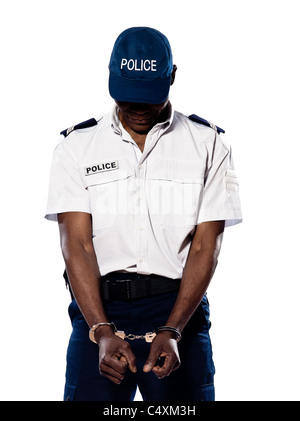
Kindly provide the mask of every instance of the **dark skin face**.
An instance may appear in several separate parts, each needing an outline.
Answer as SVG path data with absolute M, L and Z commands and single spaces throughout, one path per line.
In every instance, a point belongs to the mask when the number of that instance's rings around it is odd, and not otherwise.
M 160 104 L 150 104 L 138 103 L 124 102 L 116 101 L 120 111 L 119 117 L 124 127 L 130 129 L 134 132 L 141 135 L 147 134 L 152 128 L 156 124 L 165 120 L 167 112 L 167 106 L 169 102 L 168 98 L 164 103 Z
M 161 104 L 155 104 L 137 103 L 116 101 L 120 111 L 119 117 L 124 127 L 135 133 L 139 135 L 146 135 L 156 124 L 165 120 L 168 112 L 169 97 L 165 102 Z M 174 82 L 177 68 L 174 64 L 172 75 L 171 86 Z

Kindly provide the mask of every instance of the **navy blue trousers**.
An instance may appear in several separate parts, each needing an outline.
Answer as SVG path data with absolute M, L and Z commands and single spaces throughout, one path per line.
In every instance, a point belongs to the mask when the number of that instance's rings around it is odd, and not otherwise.
M 99 373 L 98 366 L 98 345 L 90 341 L 88 334 L 89 329 L 74 299 L 68 309 L 73 328 L 68 347 L 66 377 L 64 400 L 85 401 L 133 401 L 138 387 L 144 401 L 214 401 L 214 365 L 212 357 L 212 350 L 209 332 L 210 325 L 209 316 L 209 304 L 205 295 L 200 305 L 183 331 L 182 338 L 178 345 L 181 362 L 181 366 L 167 377 L 159 380 L 152 372 L 146 374 L 141 370 L 149 354 L 150 344 L 141 339 L 129 341 L 136 358 L 137 368 L 137 373 L 132 374 L 129 370 L 120 385 L 116 385 Z M 165 324 L 176 299 L 177 292 L 135 300 L 128 302 L 118 301 L 106 302 L 105 307 L 109 320 L 114 322 L 119 330 L 140 335 L 150 332 Z

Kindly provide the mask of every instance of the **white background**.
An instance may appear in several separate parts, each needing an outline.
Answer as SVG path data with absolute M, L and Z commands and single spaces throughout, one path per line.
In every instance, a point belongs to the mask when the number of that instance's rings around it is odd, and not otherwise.
M 173 48 L 174 61 L 178 67 L 177 78 L 170 95 L 174 108 L 187 114 L 195 113 L 224 128 L 233 148 L 236 167 L 239 176 L 244 222 L 226 231 L 218 268 L 209 290 L 212 326 L 211 332 L 216 370 L 216 399 L 225 401 L 300 400 L 299 329 L 299 187 L 299 25 L 296 0 L 246 0 L 134 1 L 58 0 L 12 0 L 1 3 L 0 17 L 1 45 L 1 245 L 1 284 L 0 305 L 1 317 L 0 400 L 61 400 L 64 386 L 65 354 L 70 328 L 67 312 L 69 294 L 65 289 L 62 274 L 64 266 L 60 251 L 57 224 L 44 220 L 50 163 L 59 132 L 67 127 L 109 111 L 113 104 L 107 89 L 108 63 L 113 43 L 121 31 L 131 26 L 152 26 L 166 34 Z

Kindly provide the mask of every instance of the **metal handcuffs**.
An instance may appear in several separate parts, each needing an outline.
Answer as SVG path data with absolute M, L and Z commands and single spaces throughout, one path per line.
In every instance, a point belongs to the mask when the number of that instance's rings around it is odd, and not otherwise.
M 89 331 L 89 337 L 92 342 L 97 343 L 94 336 L 95 332 L 96 329 L 100 326 L 107 325 L 105 326 L 110 326 L 113 328 L 114 332 L 115 335 L 124 340 L 126 339 L 131 340 L 140 339 L 144 339 L 147 343 L 151 343 L 156 336 L 158 332 L 165 330 L 174 332 L 177 336 L 176 340 L 178 343 L 181 338 L 181 334 L 178 329 L 168 326 L 162 326 L 158 328 L 153 332 L 147 332 L 147 333 L 143 335 L 127 334 L 123 331 L 118 330 L 113 322 L 104 322 L 102 323 L 98 323 L 92 326 Z

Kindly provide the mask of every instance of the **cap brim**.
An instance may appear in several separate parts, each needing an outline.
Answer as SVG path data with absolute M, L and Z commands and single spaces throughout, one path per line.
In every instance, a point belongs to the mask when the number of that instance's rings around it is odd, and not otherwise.
M 171 75 L 166 78 L 162 79 L 146 81 L 142 80 L 133 80 L 121 77 L 110 71 L 109 80 L 109 92 L 113 99 L 117 101 L 128 102 L 133 102 L 155 104 L 161 104 L 168 98 L 171 81 Z

